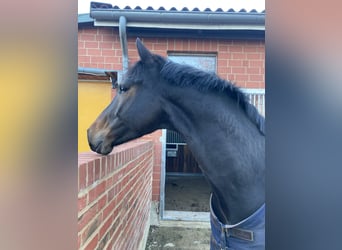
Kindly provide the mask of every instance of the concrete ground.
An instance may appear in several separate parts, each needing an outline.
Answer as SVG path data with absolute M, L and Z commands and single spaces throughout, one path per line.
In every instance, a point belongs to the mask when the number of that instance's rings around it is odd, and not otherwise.
M 162 250 L 166 249 L 179 250 L 209 250 L 210 232 L 210 226 L 209 222 L 203 222 L 167 221 L 163 220 L 159 221 L 156 208 L 157 204 L 152 205 L 150 220 L 151 218 L 151 224 L 146 244 L 145 250 Z

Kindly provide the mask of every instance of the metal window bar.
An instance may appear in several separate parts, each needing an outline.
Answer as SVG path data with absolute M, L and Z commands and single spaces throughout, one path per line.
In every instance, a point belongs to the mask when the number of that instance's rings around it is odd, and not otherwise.
M 249 98 L 250 103 L 255 106 L 261 115 L 265 117 L 265 89 L 250 89 L 244 88 L 246 89 L 241 89 Z
M 166 139 L 167 144 L 181 144 L 185 145 L 186 143 L 184 139 L 180 134 L 176 132 L 171 130 L 167 130 Z

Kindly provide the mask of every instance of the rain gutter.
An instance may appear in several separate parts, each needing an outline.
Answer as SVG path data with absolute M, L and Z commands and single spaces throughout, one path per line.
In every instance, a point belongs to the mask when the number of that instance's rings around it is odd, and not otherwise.
M 110 71 L 105 69 L 91 68 L 82 67 L 78 67 L 78 73 L 89 74 L 96 75 L 107 76 L 106 72 L 110 72 Z
M 127 27 L 147 27 L 193 29 L 230 29 L 253 30 L 265 30 L 265 14 L 257 12 L 211 12 L 189 11 L 143 10 L 110 9 L 110 8 L 105 9 L 91 8 L 90 15 L 94 20 L 94 26 L 117 26 L 120 17 L 125 16 L 127 20 Z
M 98 76 L 105 76 L 110 77 L 110 79 L 112 83 L 112 87 L 114 88 L 116 87 L 117 79 L 118 72 L 114 70 L 111 70 L 94 68 L 78 67 L 78 74 L 84 74 Z

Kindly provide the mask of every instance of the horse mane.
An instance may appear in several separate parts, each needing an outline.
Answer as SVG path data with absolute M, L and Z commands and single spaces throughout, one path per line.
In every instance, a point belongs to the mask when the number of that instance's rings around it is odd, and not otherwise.
M 169 82 L 176 85 L 181 86 L 191 86 L 201 91 L 215 90 L 227 93 L 228 96 L 234 99 L 237 103 L 244 111 L 247 116 L 257 127 L 262 134 L 265 135 L 265 121 L 264 117 L 260 115 L 258 111 L 254 105 L 250 104 L 248 96 L 244 93 L 243 93 L 241 89 L 231 82 L 219 78 L 216 74 L 204 71 L 188 65 L 179 64 L 171 61 L 167 61 L 162 68 L 160 73 L 163 78 Z

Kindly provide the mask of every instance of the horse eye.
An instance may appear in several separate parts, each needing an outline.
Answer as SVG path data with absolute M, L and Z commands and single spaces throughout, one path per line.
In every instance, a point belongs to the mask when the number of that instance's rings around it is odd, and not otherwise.
M 123 86 L 119 86 L 119 92 L 122 93 L 127 91 L 128 89 L 128 88 Z

